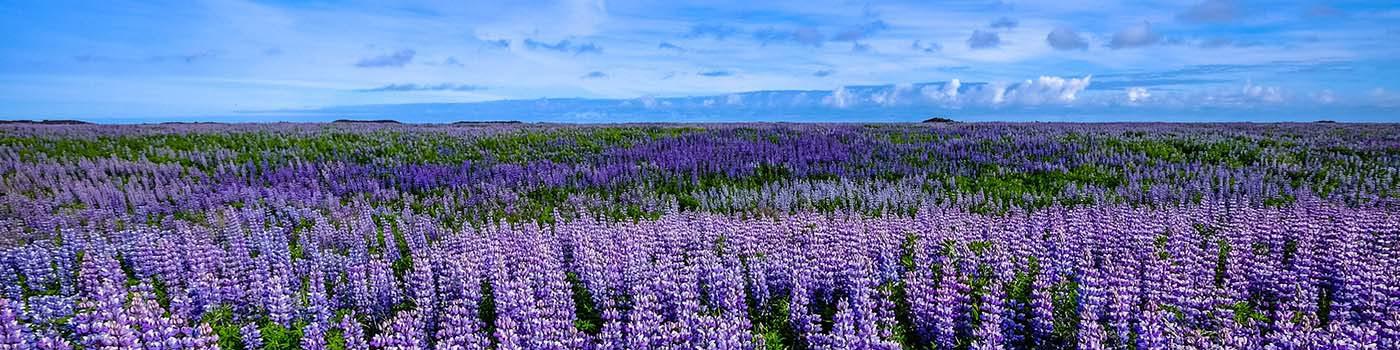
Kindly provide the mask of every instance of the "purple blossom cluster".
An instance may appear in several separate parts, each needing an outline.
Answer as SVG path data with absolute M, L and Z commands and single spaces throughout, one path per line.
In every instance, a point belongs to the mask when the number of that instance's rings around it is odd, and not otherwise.
M 229 209 L 212 216 L 210 227 L 129 225 L 121 228 L 92 225 L 61 230 L 50 238 L 83 251 L 77 270 L 56 275 L 77 289 L 71 297 L 30 293 L 20 298 L 4 298 L 0 314 L 0 339 L 15 344 L 52 344 L 90 348 L 214 348 L 219 340 L 210 326 L 210 314 L 232 311 L 228 324 L 249 348 L 265 340 L 267 326 L 299 329 L 299 348 L 324 350 L 329 342 L 371 349 L 619 349 L 660 348 L 750 349 L 766 345 L 829 349 L 970 348 L 981 349 L 1066 348 L 1391 348 L 1400 344 L 1400 277 L 1400 215 L 1386 210 L 1349 208 L 1313 201 L 1289 208 L 1235 207 L 1219 203 L 1170 209 L 1137 209 L 1123 206 L 1048 210 L 1002 217 L 972 214 L 950 207 L 930 207 L 913 217 L 895 218 L 810 214 L 746 219 L 714 214 L 676 213 L 645 222 L 611 223 L 586 218 L 547 226 L 506 224 L 447 229 L 414 215 L 343 206 L 328 212 L 265 208 Z
M 1182 205 L 1213 201 L 1245 201 L 1258 206 L 1310 196 L 1352 205 L 1397 205 L 1400 188 L 1400 125 L 1221 124 L 986 124 L 941 126 L 816 124 L 707 124 L 696 126 L 551 126 L 547 125 L 439 126 L 348 124 L 100 126 L 4 126 L 7 137 L 0 140 L 0 170 L 8 174 L 7 191 L 23 195 L 0 198 L 12 214 L 65 212 L 89 216 L 148 216 L 220 209 L 223 205 L 264 199 L 316 203 L 336 198 L 366 198 L 372 202 L 416 202 L 440 218 L 528 213 L 547 216 L 552 208 L 604 211 L 630 206 L 656 214 L 675 204 L 719 213 L 796 212 L 837 208 L 881 215 L 954 202 L 956 206 L 1005 208 L 1087 204 Z M 50 223 L 24 222 L 27 227 Z
M 652 126 L 628 128 L 536 126 L 210 125 L 91 127 L 7 127 L 0 144 L 0 349 L 994 349 L 1397 349 L 1400 345 L 1400 194 L 1400 134 L 1394 126 L 1214 125 L 1021 125 L 891 126 L 742 124 L 683 129 Z

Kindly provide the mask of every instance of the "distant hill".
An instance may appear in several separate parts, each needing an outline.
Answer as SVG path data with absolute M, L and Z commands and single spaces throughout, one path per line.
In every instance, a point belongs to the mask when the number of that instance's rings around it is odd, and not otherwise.
M 89 125 L 94 123 L 77 120 L 41 120 L 37 121 L 33 120 L 0 120 L 0 124 L 24 124 L 47 125 Z
M 933 117 L 935 118 L 930 118 L 923 121 L 921 122 L 926 123 L 955 123 L 956 121 L 948 118 L 942 117 Z

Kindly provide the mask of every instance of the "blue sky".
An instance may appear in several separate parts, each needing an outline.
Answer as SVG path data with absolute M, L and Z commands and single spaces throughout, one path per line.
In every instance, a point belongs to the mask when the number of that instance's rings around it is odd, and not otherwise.
M 1118 3 L 1094 1 L 707 1 L 703 2 L 555 1 L 355 1 L 303 0 L 63 1 L 0 1 L 0 119 L 74 118 L 100 122 L 321 120 L 350 117 L 429 121 L 510 119 L 576 122 L 748 120 L 915 120 L 935 114 L 970 120 L 1313 120 L 1398 121 L 1400 110 L 1400 3 L 1380 1 L 1137 1 Z

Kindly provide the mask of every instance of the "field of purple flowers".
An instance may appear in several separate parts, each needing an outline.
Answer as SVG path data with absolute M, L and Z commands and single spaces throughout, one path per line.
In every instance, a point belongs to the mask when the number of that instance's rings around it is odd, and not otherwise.
M 567 126 L 536 124 L 332 124 L 0 125 L 0 349 L 600 349 L 1400 349 L 1400 125 L 1296 124 L 744 124 Z

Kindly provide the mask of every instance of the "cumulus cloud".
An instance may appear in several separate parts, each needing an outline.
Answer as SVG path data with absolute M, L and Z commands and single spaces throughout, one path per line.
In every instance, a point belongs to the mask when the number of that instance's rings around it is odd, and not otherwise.
M 913 85 L 909 84 L 897 84 L 885 90 L 870 95 L 869 98 L 871 102 L 878 105 L 887 107 L 911 104 L 917 102 L 913 97 L 917 98 L 917 94 L 910 94 L 915 91 Z
M 727 77 L 735 75 L 733 72 L 725 70 L 714 70 L 712 71 L 706 71 L 698 73 L 698 75 L 706 77 Z
M 1021 82 L 965 83 L 956 79 L 940 83 L 904 84 L 877 86 L 845 86 L 829 92 L 821 99 L 820 104 L 827 107 L 844 108 L 867 106 L 914 106 L 919 105 L 957 108 L 970 107 L 992 108 L 1049 105 L 1068 105 L 1076 102 L 1080 94 L 1090 85 L 1091 77 L 1073 78 L 1044 76 Z
M 592 71 L 580 77 L 582 79 L 597 79 L 606 78 L 609 76 L 605 73 L 600 71 Z
M 911 45 L 911 49 L 923 52 L 924 53 L 935 53 L 941 51 L 942 48 L 940 44 L 929 42 L 931 43 L 924 43 L 919 40 L 915 40 Z
M 846 87 L 839 87 L 831 92 L 831 94 L 823 98 L 822 103 L 825 105 L 838 108 L 844 108 L 852 106 L 858 101 L 858 97 L 848 91 Z
M 979 30 L 975 30 L 967 40 L 968 48 L 976 49 L 995 48 L 1000 45 L 1000 38 L 997 33 L 993 32 Z
M 547 50 L 567 53 L 571 52 L 576 55 L 591 53 L 602 53 L 602 48 L 592 43 L 576 44 L 567 39 L 551 44 L 546 42 L 542 42 L 531 39 L 526 39 L 522 42 L 526 48 L 533 50 Z
M 959 90 L 962 84 L 959 79 L 953 79 L 945 83 L 934 85 L 934 84 L 923 86 L 919 91 L 922 96 L 927 99 L 934 102 L 951 103 L 957 102 L 959 95 Z
M 486 90 L 486 87 L 477 85 L 445 83 L 439 84 L 428 84 L 424 85 L 408 83 L 409 84 L 391 84 L 373 88 L 353 90 L 357 92 L 402 92 L 425 91 L 456 91 L 461 92 Z
M 1285 101 L 1281 88 L 1274 86 L 1266 86 L 1253 84 L 1252 82 L 1247 82 L 1242 89 L 1241 94 L 1247 101 L 1260 102 L 1276 103 Z
M 1049 103 L 1067 103 L 1075 101 L 1077 95 L 1088 87 L 1092 77 L 1088 76 L 1081 78 L 1066 78 L 1051 76 L 1042 76 L 1035 80 L 1027 80 L 1021 83 L 1010 86 L 1005 90 L 1003 103 L 1015 103 L 1025 105 L 1037 105 Z
M 1110 42 L 1109 47 L 1115 49 L 1131 48 L 1138 47 L 1149 46 L 1157 43 L 1161 40 L 1161 36 L 1152 30 L 1150 23 L 1145 22 L 1131 26 L 1115 33 Z
M 1071 28 L 1063 25 L 1052 30 L 1046 37 L 1046 42 L 1053 48 L 1059 50 L 1084 50 L 1088 48 L 1088 43 L 1082 36 Z
M 356 67 L 365 68 L 394 67 L 403 67 L 412 61 L 416 54 L 415 50 L 405 49 L 396 52 L 372 57 L 362 58 L 355 65 Z
M 1151 96 L 1150 92 L 1144 87 L 1130 87 L 1125 90 L 1126 95 L 1129 103 L 1136 104 L 1144 101 Z
M 855 41 L 867 38 L 881 31 L 887 30 L 889 27 L 887 23 L 881 20 L 877 20 L 866 23 L 844 30 L 836 34 L 832 39 L 834 41 Z
M 739 29 L 730 26 L 709 24 L 698 24 L 693 26 L 692 25 L 690 32 L 683 36 L 685 38 L 700 38 L 707 37 L 719 40 L 723 40 L 739 33 Z
M 1036 79 L 1015 83 L 994 82 L 990 83 L 964 83 L 956 79 L 937 85 L 925 85 L 917 92 L 929 102 L 949 106 L 978 106 L 989 107 L 1012 106 L 1031 106 L 1053 104 L 1067 104 L 1075 102 L 1080 94 L 1090 85 L 1091 77 L 1075 78 L 1067 78 L 1051 76 L 1043 76 Z
M 1178 20 L 1189 22 L 1223 22 L 1231 20 L 1240 15 L 1240 9 L 1238 4 L 1232 0 L 1206 0 L 1192 6 L 1176 16 Z
M 1001 17 L 996 20 L 990 23 L 989 26 L 990 28 L 1005 29 L 1009 29 L 1014 28 L 1018 26 L 1019 22 L 1013 19 L 1006 17 Z
M 793 30 L 779 30 L 771 28 L 761 30 L 754 32 L 753 37 L 763 45 L 767 45 L 771 43 L 777 43 L 788 42 L 806 46 L 820 47 L 825 40 L 825 36 L 817 28 L 806 27 Z
M 958 95 L 961 84 L 960 79 L 953 79 L 945 84 L 942 89 L 942 92 L 946 97 L 956 99 Z

